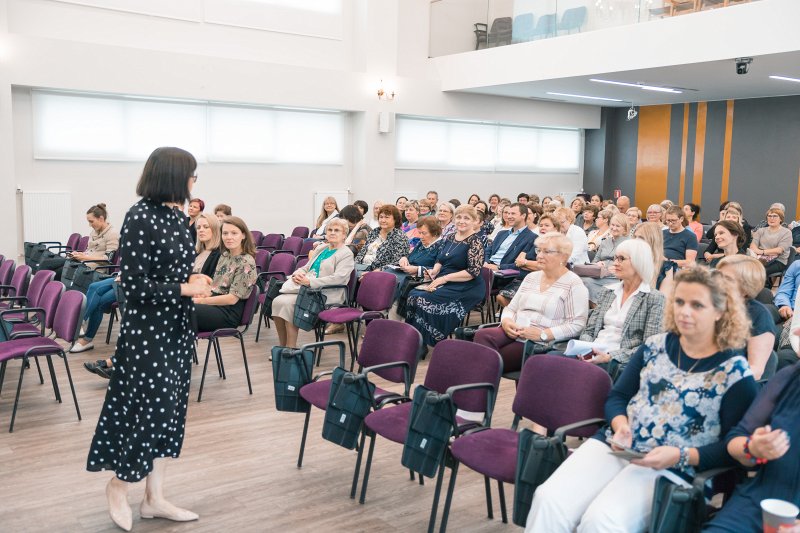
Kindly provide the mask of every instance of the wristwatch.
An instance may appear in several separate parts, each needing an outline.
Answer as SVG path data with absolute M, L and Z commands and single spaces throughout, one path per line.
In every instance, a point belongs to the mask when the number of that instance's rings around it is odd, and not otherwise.
M 548 340 L 548 336 L 545 330 L 542 330 L 540 334 L 540 338 L 542 341 L 546 341 Z

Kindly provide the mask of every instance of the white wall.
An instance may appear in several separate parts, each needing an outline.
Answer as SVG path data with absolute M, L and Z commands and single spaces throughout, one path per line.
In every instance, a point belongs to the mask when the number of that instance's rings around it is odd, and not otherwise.
M 109 205 L 112 222 L 119 223 L 127 206 L 135 200 L 133 189 L 143 164 L 33 160 L 29 87 L 345 110 L 351 112 L 345 164 L 337 166 L 202 164 L 195 192 L 209 204 L 228 203 L 257 230 L 285 231 L 313 220 L 313 192 L 317 190 L 352 190 L 352 199 L 388 199 L 419 178 L 419 191 L 428 191 L 427 182 L 441 183 L 442 190 L 458 189 L 452 173 L 429 172 L 420 177 L 395 170 L 394 133 L 378 134 L 377 117 L 380 111 L 424 116 L 486 120 L 534 125 L 592 128 L 599 127 L 599 108 L 470 94 L 444 94 L 427 53 L 428 0 L 347 0 L 346 32 L 342 41 L 227 27 L 220 28 L 42 0 L 0 0 L 0 200 L 7 206 L 14 205 L 16 184 L 30 190 L 65 189 L 73 192 L 72 226 L 63 232 L 85 231 L 84 208 L 101 200 Z M 393 85 L 400 94 L 395 102 L 379 102 L 375 94 L 380 78 Z M 0 250 L 7 251 L 19 245 L 15 236 L 22 235 L 18 223 L 10 234 L 0 234 Z M 479 186 L 471 180 L 497 182 L 498 176 L 481 174 L 470 177 L 469 188 L 489 192 L 490 185 Z M 521 178 L 516 175 L 503 176 L 512 181 Z

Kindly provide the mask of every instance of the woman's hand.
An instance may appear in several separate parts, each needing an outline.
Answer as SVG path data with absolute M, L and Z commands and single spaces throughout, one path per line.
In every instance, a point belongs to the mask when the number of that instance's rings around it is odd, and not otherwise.
M 614 435 L 612 439 L 614 442 L 626 447 L 629 448 L 632 446 L 632 435 L 630 427 L 627 422 L 626 422 L 619 425 L 615 431 Z M 622 448 L 612 445 L 612 449 L 616 451 L 622 450 L 620 449 Z
M 412 275 L 416 275 L 418 272 L 418 268 L 417 266 L 409 265 L 403 267 L 401 264 L 401 269 L 406 273 Z
M 208 276 L 201 274 L 192 274 L 189 278 L 188 282 L 180 285 L 181 296 L 190 297 L 194 299 L 198 297 L 207 297 L 211 295 L 211 280 Z
M 213 279 L 204 274 L 197 273 L 189 275 L 188 283 L 192 283 L 205 284 L 209 286 L 213 283 Z
M 405 270 L 410 264 L 407 257 L 403 257 L 398 261 L 398 265 Z
M 294 274 L 292 278 L 294 282 L 299 285 L 310 286 L 310 280 L 305 272 L 301 272 Z
M 516 266 L 521 267 L 525 266 L 526 262 L 527 262 L 525 253 L 524 252 L 520 252 L 520 253 L 515 260 L 515 264 Z
M 74 260 L 79 261 L 83 261 L 87 260 L 88 255 L 82 252 L 72 252 L 70 257 Z
M 447 282 L 446 276 L 442 276 L 444 277 L 438 277 L 432 280 L 428 286 L 427 290 L 430 292 L 434 291 L 438 288 L 446 284 Z
M 514 322 L 510 319 L 505 319 L 501 321 L 501 327 L 507 336 L 512 339 L 517 339 L 519 336 L 521 331 Z
M 778 429 L 772 430 L 771 426 L 767 426 L 758 428 L 754 431 L 749 444 L 749 449 L 752 455 L 759 459 L 776 460 L 786 454 L 790 447 L 790 440 L 788 435 L 784 430 Z
M 632 460 L 631 463 L 641 466 L 658 470 L 672 467 L 676 465 L 680 458 L 680 452 L 679 448 L 672 446 L 660 446 L 653 449 L 642 458 Z
M 594 357 L 586 361 L 596 364 L 601 364 L 610 362 L 612 358 L 609 354 L 605 352 L 601 352 L 596 349 L 593 349 Z
M 521 337 L 527 340 L 537 341 L 541 341 L 541 337 L 542 329 L 536 326 L 528 326 L 528 327 L 520 329 L 520 337 Z
M 779 529 L 779 533 L 800 533 L 800 520 L 796 520 L 793 525 L 781 525 Z

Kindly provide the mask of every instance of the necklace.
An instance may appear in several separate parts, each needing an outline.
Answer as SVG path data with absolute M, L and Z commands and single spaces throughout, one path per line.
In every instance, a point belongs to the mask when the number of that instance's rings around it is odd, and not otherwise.
M 448 245 L 445 249 L 445 256 L 449 257 L 450 254 L 459 246 L 464 242 L 462 241 L 463 242 L 456 241 L 454 237 L 453 240 L 449 242 L 448 241 Z
M 683 348 L 679 344 L 678 369 L 682 371 L 681 366 L 681 359 L 684 352 Z M 703 359 L 697 359 L 693 365 L 684 373 L 686 374 L 691 374 L 695 368 Z M 678 383 L 679 388 L 683 389 L 683 383 L 685 376 L 681 375 L 680 383 Z

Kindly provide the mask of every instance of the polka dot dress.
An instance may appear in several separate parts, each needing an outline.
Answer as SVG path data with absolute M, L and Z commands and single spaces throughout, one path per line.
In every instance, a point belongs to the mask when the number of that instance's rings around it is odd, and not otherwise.
M 163 205 L 142 199 L 127 212 L 121 234 L 121 285 L 127 300 L 113 361 L 114 369 L 88 456 L 87 467 L 89 471 L 114 470 L 119 479 L 130 482 L 140 481 L 151 471 L 153 458 L 179 456 L 183 441 L 190 382 L 194 335 L 191 325 L 191 315 L 194 309 L 191 300 L 180 296 L 180 283 L 186 282 L 191 272 L 195 252 L 189 231 L 182 214 Z

